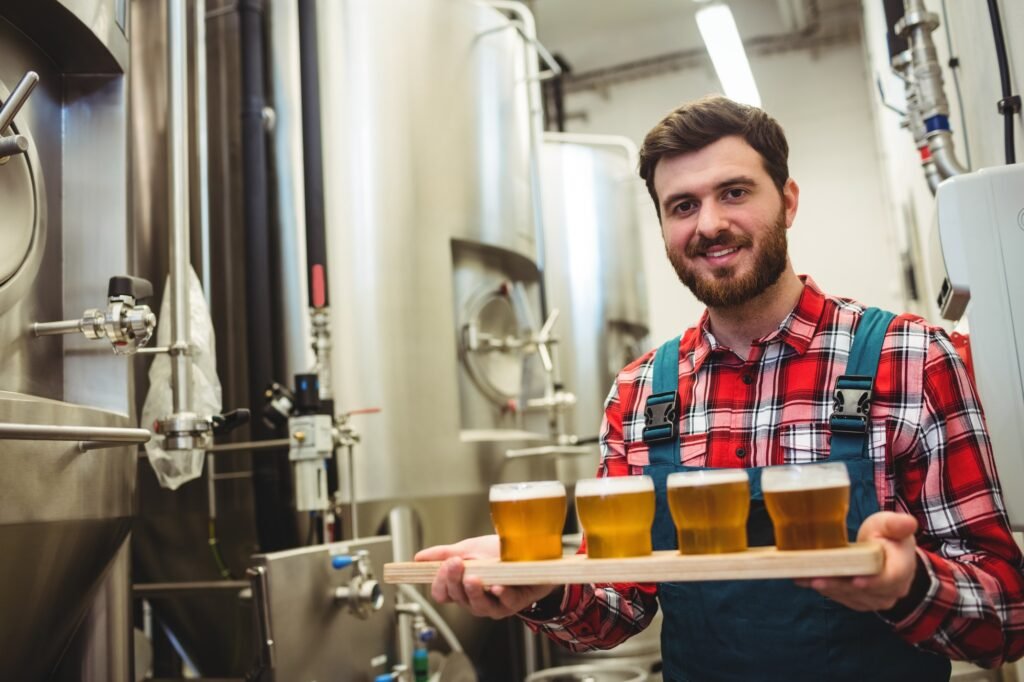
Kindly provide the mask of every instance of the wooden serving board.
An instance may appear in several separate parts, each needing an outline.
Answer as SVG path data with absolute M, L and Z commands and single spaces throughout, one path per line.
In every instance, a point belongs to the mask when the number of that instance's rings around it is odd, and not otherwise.
M 674 551 L 656 551 L 650 556 L 615 559 L 590 559 L 580 554 L 550 561 L 503 562 L 496 560 L 465 560 L 465 575 L 480 577 L 485 585 L 573 584 L 620 582 L 667 582 L 873 575 L 881 571 L 883 563 L 883 550 L 877 543 L 868 542 L 835 549 L 780 551 L 773 547 L 753 548 L 741 553 L 694 555 L 681 555 Z M 431 583 L 442 562 L 392 562 L 384 565 L 383 580 L 387 583 Z

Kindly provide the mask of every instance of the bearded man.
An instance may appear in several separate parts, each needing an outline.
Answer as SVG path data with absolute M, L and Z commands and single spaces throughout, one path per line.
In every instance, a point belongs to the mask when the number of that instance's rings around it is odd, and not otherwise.
M 884 550 L 884 568 L 878 575 L 852 578 L 645 584 L 490 587 L 464 575 L 462 559 L 499 556 L 496 535 L 423 550 L 417 560 L 444 560 L 431 589 L 436 601 L 461 603 L 475 615 L 499 618 L 513 615 L 572 651 L 610 648 L 647 626 L 660 604 L 664 614 L 662 637 L 663 676 L 668 680 L 947 680 L 952 658 L 994 667 L 1024 654 L 1024 560 L 1010 533 L 979 400 L 964 366 L 944 332 L 911 315 L 894 316 L 821 291 L 810 277 L 797 275 L 788 257 L 786 235 L 798 211 L 799 188 L 788 172 L 788 144 L 779 124 L 760 109 L 712 96 L 671 111 L 644 139 L 639 165 L 658 214 L 667 254 L 681 281 L 708 308 L 694 327 L 622 369 L 607 400 L 601 436 L 600 476 L 648 474 L 662 496 L 668 473 L 709 468 L 745 468 L 753 491 L 749 529 L 751 545 L 773 545 L 759 484 L 761 470 L 768 466 L 842 461 L 850 473 L 852 504 L 847 522 L 852 539 L 878 541 Z M 652 435 L 649 400 L 667 398 L 674 406 L 668 437 Z M 651 533 L 655 549 L 675 548 L 676 536 L 665 504 L 661 504 Z M 851 415 L 834 399 L 850 378 L 860 380 L 866 413 Z

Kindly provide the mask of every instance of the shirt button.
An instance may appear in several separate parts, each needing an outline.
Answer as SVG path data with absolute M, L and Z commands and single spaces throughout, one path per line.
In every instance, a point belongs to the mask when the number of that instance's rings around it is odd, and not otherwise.
M 753 380 L 753 377 L 749 374 L 745 374 L 743 375 L 742 376 L 742 380 L 744 384 L 748 385 L 752 384 Z
M 739 458 L 743 458 L 746 456 L 746 452 L 744 448 L 740 447 L 736 449 L 736 456 Z

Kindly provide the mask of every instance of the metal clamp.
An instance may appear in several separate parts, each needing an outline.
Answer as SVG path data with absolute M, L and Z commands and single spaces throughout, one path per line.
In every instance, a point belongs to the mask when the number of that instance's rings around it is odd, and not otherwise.
M 346 604 L 350 612 L 362 619 L 368 618 L 372 613 L 380 610 L 384 603 L 384 595 L 379 583 L 374 577 L 369 562 L 369 553 L 365 550 L 359 550 L 348 564 L 341 562 L 334 564 L 340 568 L 344 568 L 346 564 L 354 566 L 353 575 L 347 585 L 335 588 L 334 597 L 337 602 Z

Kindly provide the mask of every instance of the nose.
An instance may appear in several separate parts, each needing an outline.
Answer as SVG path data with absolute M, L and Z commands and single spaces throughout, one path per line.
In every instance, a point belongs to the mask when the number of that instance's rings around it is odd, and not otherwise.
M 718 234 L 728 229 L 728 222 L 722 207 L 718 206 L 716 202 L 708 201 L 701 204 L 697 219 L 697 223 L 696 230 L 697 234 L 708 239 L 712 239 Z

